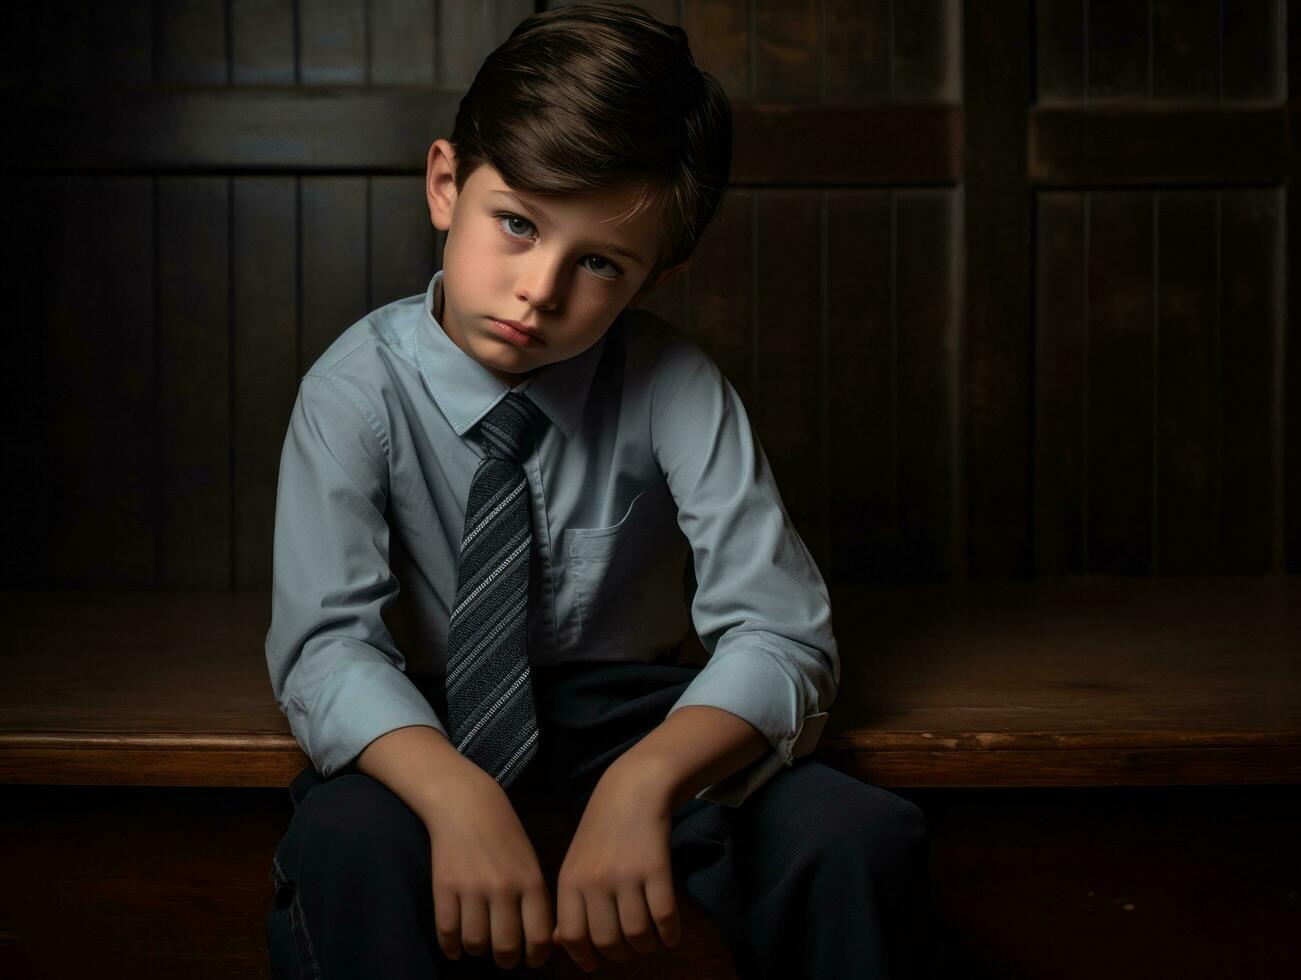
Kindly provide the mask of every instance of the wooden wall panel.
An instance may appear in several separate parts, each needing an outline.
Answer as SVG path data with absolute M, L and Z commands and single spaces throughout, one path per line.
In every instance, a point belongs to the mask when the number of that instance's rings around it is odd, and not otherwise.
M 1157 98 L 1194 99 L 1213 100 L 1218 96 L 1219 40 L 1222 0 L 1153 0 L 1151 7 L 1151 96 Z
M 703 345 L 736 390 L 750 412 L 756 405 L 756 393 L 753 382 L 754 324 L 757 316 L 754 292 L 754 191 L 729 189 L 697 248 L 687 271 L 689 321 L 683 327 Z
M 1088 217 L 1084 195 L 1071 192 L 1045 192 L 1036 196 L 1037 251 L 1035 265 L 1036 283 L 1033 439 L 1034 478 L 1033 501 L 1034 563 L 1036 573 L 1055 577 L 1084 569 L 1085 459 L 1086 406 L 1083 399 L 1087 360 L 1087 329 L 1088 303 L 1085 255 Z
M 1150 569 L 1152 532 L 1154 278 L 1152 237 L 1153 197 L 1147 192 L 1119 192 L 1091 195 L 1087 204 L 1091 220 L 1085 260 L 1088 273 L 1088 334 L 1085 397 L 1087 405 L 1085 551 L 1085 571 L 1112 574 L 1144 574 Z
M 1280 189 L 1204 190 L 1045 192 L 1039 198 L 1036 402 L 1036 572 L 1040 574 L 1259 574 L 1283 569 L 1286 507 L 1283 491 L 1283 197 Z
M 753 4 L 752 98 L 764 101 L 791 103 L 817 101 L 821 93 L 819 50 L 819 5 L 817 0 L 756 0 Z
M 714 76 L 731 99 L 747 97 L 751 90 L 749 47 L 749 7 L 729 0 L 700 0 L 683 5 L 682 26 L 688 35 L 694 60 L 698 67 Z M 859 3 L 852 6 L 855 10 L 866 5 Z
M 863 583 L 889 580 L 902 553 L 899 519 L 899 414 L 897 284 L 895 244 L 896 212 L 894 191 L 884 190 L 825 192 L 826 251 L 825 274 L 828 287 L 825 394 L 826 406 L 826 464 L 821 477 L 827 508 L 824 576 L 830 581 Z
M 301 326 L 298 370 L 300 374 L 306 371 L 345 329 L 369 312 L 368 213 L 369 206 L 367 180 L 363 177 L 313 177 L 300 180 L 300 282 Z
M 959 313 L 961 299 L 956 252 L 962 233 L 958 197 L 949 190 L 915 190 L 896 193 L 896 324 L 898 504 L 901 549 L 892 573 L 901 580 L 942 581 L 959 563 L 955 533 L 957 510 L 958 411 Z
M 367 9 L 369 21 L 369 81 L 374 84 L 432 85 L 434 79 L 435 45 L 435 5 L 431 2 L 414 4 L 406 0 L 370 0 Z
M 368 38 L 366 10 L 366 0 L 297 0 L 299 41 L 299 81 L 306 85 L 358 85 L 368 81 Z
M 377 176 L 370 178 L 370 210 L 367 234 L 370 245 L 369 290 L 366 303 L 368 311 L 401 298 L 424 292 L 433 273 L 441 264 L 436 254 L 438 234 L 432 223 L 425 194 L 424 177 L 398 176 Z
M 226 3 L 221 0 L 174 0 L 170 2 L 157 4 L 155 23 L 158 29 L 156 79 L 160 83 L 188 85 L 219 85 L 227 83 L 229 76 L 226 11 Z
M 961 10 L 958 0 L 911 0 L 902 3 L 896 1 L 893 5 L 892 35 L 893 39 L 891 91 L 893 100 L 954 102 L 960 100 L 962 59 L 960 36 Z M 829 24 L 828 33 L 834 28 Z
M 27 492 L 21 518 L 0 522 L 0 587 L 13 588 L 50 581 L 50 555 L 49 537 L 54 511 L 54 480 L 47 400 L 51 387 L 47 374 L 53 367 L 49 353 L 50 323 L 47 308 L 50 296 L 48 282 L 53 277 L 51 197 L 45 189 L 50 182 L 39 177 L 17 177 L 9 183 L 8 216 L 14 227 L 27 231 L 24 235 L 4 235 L 0 241 L 0 259 L 7 273 L 0 278 L 0 297 L 12 325 L 6 334 L 13 381 L 0 387 L 0 408 L 8 422 L 0 431 L 0 471 L 8 487 Z
M 468 0 L 436 0 L 436 82 L 441 89 L 467 90 L 485 57 L 505 40 L 518 23 L 534 11 L 533 0 L 501 0 L 491 4 Z
M 173 587 L 209 587 L 231 583 L 232 460 L 232 372 L 230 282 L 230 179 L 225 177 L 161 177 L 157 179 L 157 351 L 156 404 L 160 461 L 160 564 L 157 574 L 158 584 Z
M 817 192 L 798 190 L 766 190 L 754 194 L 756 330 L 756 374 L 751 414 L 789 515 L 819 564 L 827 559 L 821 552 L 823 537 L 820 479 L 822 447 L 821 401 L 823 364 L 822 316 L 823 310 L 821 226 Z
M 1156 198 L 1157 305 L 1155 394 L 1154 551 L 1151 571 L 1154 575 L 1215 573 L 1217 511 L 1215 471 L 1216 423 L 1216 363 L 1220 325 L 1216 314 L 1219 284 L 1218 196 L 1203 191 L 1161 191 Z
M 1283 0 L 1244 0 L 1230 3 L 1212 0 L 1037 0 L 1034 11 L 1038 77 L 1037 98 L 1042 103 L 1092 100 L 1156 100 L 1247 101 L 1281 99 L 1284 90 L 1285 58 Z
M 1219 561 L 1226 574 L 1257 573 L 1280 568 L 1282 557 L 1281 418 L 1283 394 L 1279 389 L 1283 352 L 1282 329 L 1282 193 L 1277 188 L 1221 193 L 1221 363 L 1221 492 Z
M 65 586 L 149 584 L 155 572 L 155 530 L 160 477 L 155 456 L 155 358 L 152 193 L 148 178 L 77 178 L 42 182 L 35 192 L 51 235 L 41 282 L 46 316 L 39 329 L 47 331 L 42 387 L 27 390 L 45 417 L 48 481 L 38 491 L 48 496 L 48 569 L 51 580 Z M 215 393 L 224 400 L 224 386 Z
M 233 426 L 231 455 L 234 468 L 234 556 L 233 585 L 237 588 L 270 588 L 275 504 L 281 451 L 298 385 L 297 204 L 296 181 L 285 177 L 242 177 L 232 180 L 232 295 L 234 330 Z
M 231 55 L 231 81 L 237 85 L 293 85 L 296 80 L 295 37 L 296 9 L 295 0 L 228 0 L 230 7 Z

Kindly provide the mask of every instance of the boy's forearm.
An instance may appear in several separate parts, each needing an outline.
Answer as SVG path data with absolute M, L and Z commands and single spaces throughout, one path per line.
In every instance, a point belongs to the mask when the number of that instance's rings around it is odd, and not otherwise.
M 357 758 L 357 770 L 381 782 L 403 800 L 426 824 L 430 823 L 439 801 L 448 797 L 448 784 L 473 763 L 460 753 L 444 734 L 431 726 L 413 725 L 391 731 L 370 742 Z
M 701 705 L 688 705 L 674 712 L 611 765 L 618 778 L 625 777 L 642 782 L 652 791 L 663 793 L 671 810 L 676 810 L 700 791 L 735 773 L 766 754 L 771 748 L 766 736 L 747 721 L 723 709 Z

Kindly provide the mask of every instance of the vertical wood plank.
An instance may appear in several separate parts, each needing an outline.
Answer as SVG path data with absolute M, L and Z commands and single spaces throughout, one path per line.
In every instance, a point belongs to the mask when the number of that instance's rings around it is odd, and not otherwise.
M 398 176 L 377 176 L 371 178 L 371 214 L 369 234 L 371 242 L 370 293 L 366 305 L 370 309 L 425 291 L 435 271 L 435 232 L 426 203 L 424 177 Z
M 1258 0 L 1251 3 L 1236 2 L 1223 4 L 1222 75 L 1222 97 L 1227 100 L 1278 100 L 1286 97 L 1285 82 L 1287 75 L 1286 43 L 1285 18 L 1282 0 Z M 1291 67 L 1295 72 L 1298 68 L 1294 63 Z
M 1085 96 L 1085 11 L 1085 0 L 1039 0 L 1034 4 L 1036 84 L 1037 101 L 1045 104 L 1083 100 Z
M 1088 475 L 1086 572 L 1122 575 L 1145 575 L 1151 573 L 1153 444 L 1154 315 L 1153 308 L 1153 197 L 1148 191 L 1118 191 L 1091 195 L 1088 264 Z
M 436 27 L 436 77 L 438 86 L 443 89 L 460 90 L 468 89 L 485 58 L 508 38 L 518 24 L 534 12 L 532 0 L 503 0 L 489 5 L 473 0 L 437 0 Z
M 300 80 L 304 85 L 344 85 L 365 83 L 367 76 L 366 0 L 298 0 Z
M 687 33 L 693 57 L 698 67 L 716 77 L 731 100 L 744 100 L 750 97 L 750 19 L 748 6 L 727 0 L 699 0 L 684 5 L 682 26 Z
M 152 294 L 153 232 L 150 183 L 147 178 L 55 177 L 47 186 L 53 226 L 48 302 L 48 392 L 50 481 L 41 491 L 50 494 L 49 567 L 52 583 L 61 586 L 146 586 L 154 584 L 156 482 L 153 397 L 154 359 Z
M 1150 96 L 1149 21 L 1150 2 L 1136 2 L 1132 0 L 1088 0 L 1088 96 L 1095 99 L 1144 98 Z
M 1039 575 L 1081 574 L 1084 567 L 1084 492 L 1086 477 L 1083 437 L 1085 432 L 1084 393 L 1087 360 L 1085 272 L 1085 233 L 1084 194 L 1073 192 L 1041 192 L 1037 197 L 1037 227 L 1034 452 L 1034 574 Z
M 959 301 L 956 256 L 961 228 L 956 191 L 947 189 L 896 192 L 897 383 L 898 387 L 897 438 L 898 449 L 900 550 L 895 571 L 905 580 L 941 581 L 953 574 L 961 559 L 955 554 L 957 505 L 958 413 Z
M 301 178 L 301 234 L 300 245 L 302 314 L 298 374 L 305 373 L 339 335 L 368 312 L 368 236 L 367 177 L 330 177 Z
M 752 250 L 754 230 L 751 219 L 754 191 L 733 189 L 726 193 L 695 251 L 688 273 L 690 318 L 689 333 L 704 347 L 736 390 L 753 419 L 757 405 L 752 380 L 753 323 L 755 315 L 751 289 L 753 274 Z
M 123 0 L 111 4 L 93 3 L 90 9 L 93 56 L 91 69 L 95 82 L 129 83 L 144 84 L 153 81 L 152 14 L 150 0 Z
M 960 97 L 961 62 L 962 56 L 960 40 L 961 8 L 957 0 L 911 0 L 905 3 L 894 3 L 894 43 L 892 56 L 893 98 L 898 101 L 929 101 L 956 102 Z
M 7 335 L 8 383 L 0 387 L 0 409 L 5 412 L 0 470 L 11 493 L 24 487 L 22 518 L 0 522 L 0 587 L 11 589 L 39 587 L 50 582 L 50 538 L 57 486 L 51 461 L 57 450 L 49 435 L 56 397 L 53 379 L 59 373 L 49 354 L 52 329 L 49 311 L 55 296 L 52 286 L 60 272 L 54 261 L 54 236 L 59 224 L 53 186 L 59 178 L 16 176 L 9 183 L 8 217 L 11 226 L 0 245 L 6 275 L 0 278 L 0 297 L 13 325 Z
M 1220 22 L 1221 0 L 1153 0 L 1152 53 L 1153 97 L 1160 99 L 1217 99 L 1219 84 Z
M 430 2 L 414 3 L 410 0 L 370 0 L 369 7 L 371 66 L 370 81 L 375 84 L 399 84 L 432 85 L 434 77 L 434 4 Z
M 1221 191 L 1221 296 L 1220 367 L 1222 383 L 1221 426 L 1220 569 L 1226 574 L 1261 573 L 1281 571 L 1282 499 L 1278 493 L 1281 476 L 1281 394 L 1274 366 L 1281 364 L 1282 260 L 1281 190 L 1273 188 Z
M 232 38 L 232 82 L 242 85 L 291 85 L 296 79 L 294 27 L 294 0 L 229 0 Z
M 228 80 L 227 44 L 225 5 L 221 0 L 168 0 L 157 6 L 157 23 L 159 32 L 157 80 L 165 84 L 224 85 Z
M 1157 197 L 1158 312 L 1156 411 L 1156 538 L 1154 575 L 1215 573 L 1215 511 L 1214 486 L 1216 376 L 1215 365 L 1217 286 L 1217 223 L 1215 194 L 1199 191 L 1165 191 Z
M 824 86 L 823 97 L 829 101 L 888 101 L 891 96 L 892 24 L 892 3 L 888 0 L 826 0 L 824 7 L 827 26 L 823 38 Z
M 964 9 L 965 175 L 963 185 L 964 310 L 961 498 L 966 499 L 954 531 L 964 550 L 958 574 L 979 577 L 1010 577 L 1028 574 L 1032 564 L 1030 435 L 1032 326 L 1031 203 L 1026 171 L 1027 107 L 1033 99 L 1032 36 L 1029 0 L 1000 4 L 969 3 Z
M 90 81 L 90 70 L 94 63 L 93 52 L 94 42 L 89 0 L 51 0 L 38 6 L 35 13 L 34 28 L 35 56 L 33 66 L 35 79 L 40 82 L 66 83 L 85 83 Z
M 231 583 L 231 384 L 228 178 L 206 177 L 161 177 L 157 179 L 158 241 L 157 273 L 159 446 L 163 461 L 159 485 L 162 534 L 160 584 L 166 587 L 228 588 Z
M 825 474 L 821 482 L 827 495 L 827 565 L 821 570 L 828 581 L 865 584 L 889 579 L 899 558 L 898 467 L 896 436 L 897 395 L 895 365 L 892 192 L 888 190 L 826 191 L 826 267 L 827 297 Z
M 234 534 L 234 587 L 241 589 L 269 587 L 272 577 L 272 545 L 280 453 L 297 388 L 296 191 L 293 177 L 234 177 L 232 191 L 234 256 L 232 295 L 235 332 L 233 392 Z
M 816 0 L 757 0 L 753 3 L 754 19 L 754 98 L 758 100 L 789 103 L 818 101 L 821 97 L 819 38 L 819 6 Z
M 821 230 L 817 193 L 804 190 L 767 190 L 758 192 L 757 252 L 757 401 L 754 421 L 791 519 L 820 566 L 825 559 L 820 547 L 822 531 L 821 491 L 819 487 L 821 439 Z

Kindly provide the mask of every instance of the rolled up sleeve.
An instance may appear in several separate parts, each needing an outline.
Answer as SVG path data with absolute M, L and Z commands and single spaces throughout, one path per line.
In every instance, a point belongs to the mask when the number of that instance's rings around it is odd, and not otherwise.
M 384 515 L 388 491 L 388 437 L 383 428 L 347 383 L 323 376 L 304 376 L 291 415 L 280 463 L 273 546 L 272 620 L 264 645 L 273 691 L 298 743 L 322 775 L 329 776 L 354 760 L 372 740 L 390 731 L 412 725 L 427 725 L 447 734 L 445 726 L 405 672 L 405 661 L 381 617 L 381 610 L 398 595 L 399 585 L 389 566 L 389 527 Z
M 693 624 L 710 658 L 668 713 L 689 705 L 708 705 L 726 710 L 749 722 L 767 737 L 772 750 L 741 770 L 698 793 L 697 797 L 736 807 L 779 770 L 813 751 L 819 740 L 839 685 L 840 667 L 826 586 L 809 551 L 793 526 L 739 396 L 708 355 L 689 338 L 679 337 L 664 355 L 652 397 L 652 447 L 678 508 L 678 523 L 692 547 L 697 586 L 692 605 Z

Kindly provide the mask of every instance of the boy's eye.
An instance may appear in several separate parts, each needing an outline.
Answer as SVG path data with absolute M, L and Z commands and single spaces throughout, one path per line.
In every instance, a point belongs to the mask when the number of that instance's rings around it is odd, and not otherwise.
M 524 239 L 529 237 L 526 230 L 534 228 L 530 221 L 510 212 L 497 212 L 492 215 L 500 227 L 508 237 L 516 239 Z M 599 278 L 613 280 L 622 275 L 622 269 L 614 263 L 594 253 L 584 257 L 587 260 L 595 260 L 597 265 L 587 267 Z M 517 234 L 511 228 L 513 221 L 523 226 L 525 230 Z
M 527 228 L 531 228 L 532 224 L 525 219 L 513 214 L 504 212 L 493 216 L 500 222 L 504 220 L 507 223 L 514 222 L 518 222 Z M 513 237 L 527 237 L 523 232 L 516 234 L 510 231 L 506 232 Z

